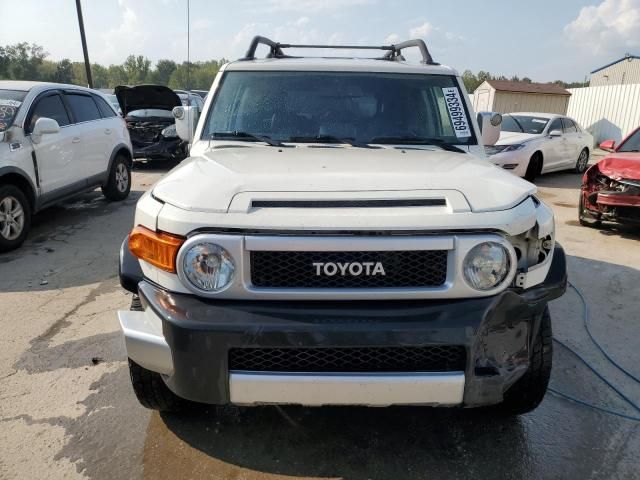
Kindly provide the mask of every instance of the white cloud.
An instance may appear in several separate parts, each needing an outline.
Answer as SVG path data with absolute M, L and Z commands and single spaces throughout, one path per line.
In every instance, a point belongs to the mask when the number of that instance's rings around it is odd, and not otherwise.
M 596 56 L 620 56 L 629 51 L 633 53 L 640 48 L 640 0 L 604 0 L 599 5 L 583 7 L 575 19 L 565 26 L 564 33 L 576 46 Z
M 290 11 L 308 13 L 314 13 L 341 10 L 352 7 L 359 7 L 373 4 L 376 0 L 269 0 L 267 3 L 268 7 L 267 9 L 272 12 L 277 11 Z
M 399 35 L 396 33 L 392 33 L 385 38 L 385 43 L 392 44 L 398 43 L 401 40 Z
M 411 38 L 421 38 L 428 37 L 432 33 L 434 29 L 432 25 L 428 22 L 424 22 L 423 24 L 416 27 L 410 29 L 409 34 Z
M 233 47 L 237 50 L 246 48 L 255 35 L 263 35 L 278 41 L 287 43 L 310 44 L 337 44 L 343 42 L 343 34 L 340 32 L 326 33 L 321 32 L 316 28 L 310 24 L 310 19 L 307 17 L 303 17 L 278 25 L 266 23 L 250 23 L 243 26 L 234 36 L 232 42 Z
M 191 29 L 194 31 L 207 30 L 211 28 L 213 24 L 213 22 L 207 19 L 198 19 L 194 21 L 193 21 L 191 25 Z
M 129 52 L 133 44 L 139 49 L 143 47 L 147 39 L 147 34 L 143 32 L 137 15 L 131 3 L 127 0 L 118 0 L 118 4 L 122 9 L 122 21 L 119 25 L 106 31 L 102 36 L 104 46 L 96 60 L 107 64 L 114 63 L 119 63 L 123 62 L 122 51 Z

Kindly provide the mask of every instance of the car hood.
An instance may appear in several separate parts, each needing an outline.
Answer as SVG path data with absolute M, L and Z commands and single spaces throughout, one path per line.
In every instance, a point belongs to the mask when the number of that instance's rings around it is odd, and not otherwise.
M 618 152 L 608 155 L 596 164 L 601 173 L 612 179 L 617 180 L 627 179 L 630 180 L 640 180 L 640 153 L 636 152 Z
M 505 145 L 523 143 L 535 139 L 539 138 L 543 135 L 537 134 L 532 134 L 516 132 L 501 132 L 499 139 L 496 143 L 496 145 Z
M 288 198 L 310 192 L 319 193 L 316 197 L 323 198 L 322 193 L 341 192 L 347 197 L 349 192 L 361 192 L 447 190 L 458 192 L 463 195 L 472 211 L 492 211 L 509 209 L 537 191 L 535 186 L 495 166 L 489 162 L 471 155 L 431 150 L 406 149 L 314 148 L 310 147 L 282 148 L 253 145 L 210 149 L 204 155 L 186 160 L 156 184 L 153 190 L 153 197 L 179 208 L 196 211 L 226 213 L 234 197 L 245 192 L 288 192 Z
M 125 86 L 119 86 L 115 87 L 115 94 L 123 114 L 125 117 L 130 112 L 135 110 L 154 109 L 158 109 L 171 111 L 174 107 L 182 105 L 180 99 L 176 93 L 167 87 L 160 85 L 141 85 L 133 87 Z

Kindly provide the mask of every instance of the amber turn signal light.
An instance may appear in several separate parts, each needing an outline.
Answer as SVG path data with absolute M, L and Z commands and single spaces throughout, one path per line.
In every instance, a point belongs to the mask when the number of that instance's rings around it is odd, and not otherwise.
M 168 272 L 176 273 L 176 258 L 179 249 L 184 242 L 185 238 L 161 232 L 155 232 L 143 226 L 136 226 L 129 235 L 128 246 L 134 256 Z

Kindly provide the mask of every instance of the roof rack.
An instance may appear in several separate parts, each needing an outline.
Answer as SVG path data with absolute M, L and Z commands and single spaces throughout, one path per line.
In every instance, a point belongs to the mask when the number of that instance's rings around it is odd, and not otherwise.
M 239 60 L 256 60 L 255 54 L 259 45 L 265 45 L 269 47 L 270 51 L 266 58 L 301 58 L 284 54 L 283 49 L 292 48 L 317 49 L 337 49 L 360 50 L 379 50 L 386 51 L 385 55 L 375 59 L 382 60 L 397 61 L 404 60 L 402 50 L 406 48 L 415 47 L 419 49 L 422 57 L 421 63 L 429 65 L 440 65 L 435 62 L 430 54 L 424 41 L 420 39 L 409 40 L 398 44 L 377 46 L 351 45 L 324 45 L 302 44 L 289 44 L 276 42 L 266 37 L 260 36 L 255 36 L 252 40 L 248 50 L 244 57 Z

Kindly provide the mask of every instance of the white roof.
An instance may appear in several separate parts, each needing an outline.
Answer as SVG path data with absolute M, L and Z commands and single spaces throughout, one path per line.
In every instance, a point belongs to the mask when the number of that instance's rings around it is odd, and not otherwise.
M 545 118 L 549 119 L 557 117 L 562 115 L 540 112 L 510 112 L 505 114 L 506 115 L 512 115 L 527 116 Z
M 1 80 L 0 83 L 0 89 L 27 91 L 36 90 L 40 91 L 53 88 L 66 89 L 72 89 L 70 88 L 81 90 L 90 91 L 94 93 L 98 91 L 75 85 L 54 83 L 47 82 L 27 81 Z
M 442 65 L 429 65 L 418 63 L 402 61 L 379 60 L 368 58 L 338 58 L 316 57 L 302 57 L 298 58 L 269 58 L 250 60 L 238 60 L 230 63 L 226 66 L 227 70 L 234 71 L 245 70 L 324 71 L 384 72 L 411 73 L 450 75 L 457 75 L 456 71 L 450 67 Z

